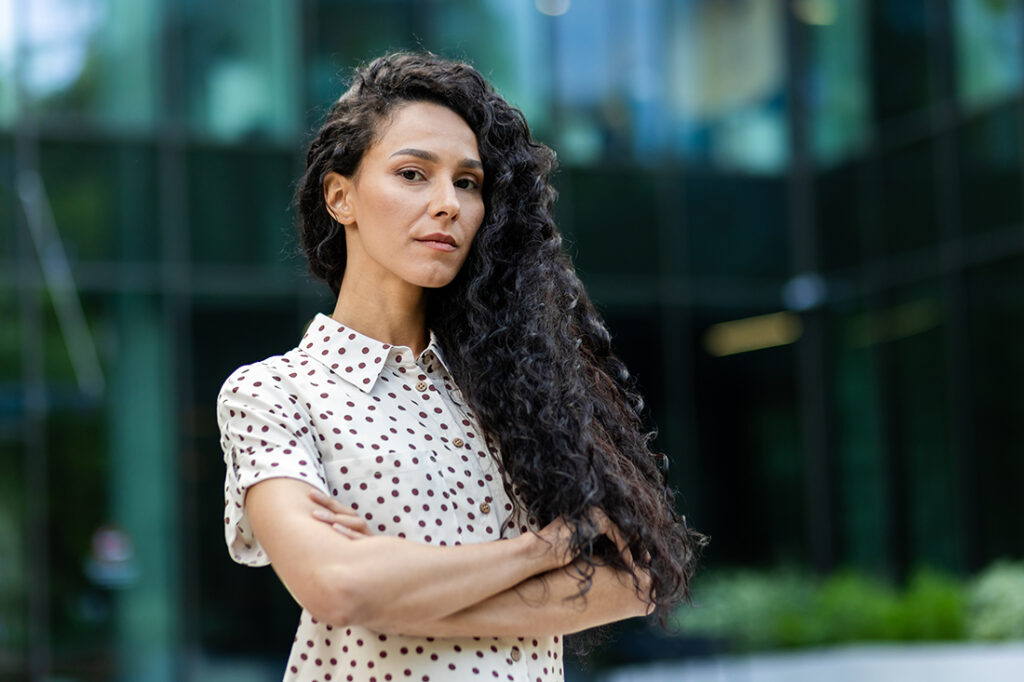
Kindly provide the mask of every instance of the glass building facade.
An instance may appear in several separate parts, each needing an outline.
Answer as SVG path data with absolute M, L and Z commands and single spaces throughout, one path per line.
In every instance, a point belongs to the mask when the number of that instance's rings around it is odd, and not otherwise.
M 823 572 L 849 564 L 898 580 L 919 564 L 967 575 L 998 558 L 1024 556 L 1024 356 L 1017 345 L 1024 330 L 1024 4 L 1020 0 L 94 0 L 0 0 L 0 678 L 15 680 L 277 680 L 294 631 L 297 609 L 271 572 L 232 565 L 221 538 L 223 469 L 213 405 L 220 383 L 236 366 L 292 348 L 313 313 L 333 309 L 327 288 L 310 281 L 297 250 L 289 204 L 310 131 L 342 87 L 345 70 L 388 49 L 421 48 L 474 62 L 559 154 L 557 217 L 578 268 L 645 394 L 684 514 L 711 538 L 707 566 L 800 564 Z

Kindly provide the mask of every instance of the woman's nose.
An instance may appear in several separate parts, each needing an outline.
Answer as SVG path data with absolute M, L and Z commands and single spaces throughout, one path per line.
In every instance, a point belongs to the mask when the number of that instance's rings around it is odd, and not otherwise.
M 449 182 L 439 183 L 440 187 L 435 194 L 431 211 L 431 215 L 436 218 L 445 218 L 450 221 L 454 221 L 458 219 L 459 203 L 455 187 Z

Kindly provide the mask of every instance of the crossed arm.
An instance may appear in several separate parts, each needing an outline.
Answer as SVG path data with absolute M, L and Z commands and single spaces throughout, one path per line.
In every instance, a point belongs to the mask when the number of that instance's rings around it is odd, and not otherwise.
M 567 549 L 570 529 L 557 520 L 537 533 L 491 542 L 445 547 L 433 546 L 393 537 L 370 535 L 360 516 L 301 481 L 285 478 L 265 480 L 248 491 L 245 504 L 254 531 L 276 571 L 295 599 L 320 620 L 337 625 L 361 625 L 378 632 L 428 636 L 521 636 L 571 633 L 613 621 L 646 614 L 649 606 L 637 593 L 633 576 L 604 565 L 596 568 L 591 589 L 584 599 L 571 599 L 579 591 Z M 616 531 L 600 513 L 594 519 L 600 532 L 611 535 Z M 637 575 L 645 594 L 646 574 Z

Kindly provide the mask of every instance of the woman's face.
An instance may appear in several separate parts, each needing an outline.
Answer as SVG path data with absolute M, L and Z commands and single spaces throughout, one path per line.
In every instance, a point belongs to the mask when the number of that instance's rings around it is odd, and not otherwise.
M 419 287 L 442 287 L 451 282 L 463 264 L 484 215 L 483 185 L 484 174 L 474 133 L 457 113 L 435 103 L 413 102 L 394 111 L 383 135 L 365 153 L 352 179 L 330 172 L 324 182 L 326 205 L 345 228 L 348 254 L 345 277 L 375 284 L 402 283 Z

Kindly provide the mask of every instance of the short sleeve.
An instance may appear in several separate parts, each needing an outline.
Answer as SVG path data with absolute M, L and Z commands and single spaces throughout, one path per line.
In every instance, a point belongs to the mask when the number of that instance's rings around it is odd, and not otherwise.
M 225 483 L 225 538 L 230 555 L 236 562 L 252 566 L 269 565 L 269 559 L 254 536 L 244 505 L 246 491 L 261 480 L 280 477 L 302 480 L 327 493 L 326 478 L 314 440 L 314 431 L 303 403 L 285 388 L 282 378 L 273 368 L 262 362 L 241 367 L 231 374 L 220 389 L 217 401 L 217 415 L 226 470 Z

